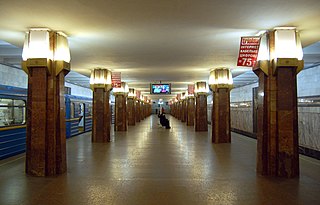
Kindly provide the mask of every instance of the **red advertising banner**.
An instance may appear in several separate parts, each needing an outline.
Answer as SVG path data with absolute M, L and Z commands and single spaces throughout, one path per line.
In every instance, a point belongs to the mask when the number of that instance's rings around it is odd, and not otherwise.
M 241 37 L 241 39 L 239 53 L 237 64 L 237 66 L 241 66 L 252 67 L 255 65 L 258 55 L 259 48 L 260 42 L 260 37 L 258 36 L 255 36 L 251 37 Z
M 112 87 L 115 88 L 121 88 L 121 72 L 112 72 L 111 79 L 112 83 Z
M 193 95 L 194 93 L 194 91 L 195 87 L 193 83 L 192 85 L 188 85 L 188 95 Z
M 136 98 L 139 99 L 140 99 L 141 91 L 136 90 Z

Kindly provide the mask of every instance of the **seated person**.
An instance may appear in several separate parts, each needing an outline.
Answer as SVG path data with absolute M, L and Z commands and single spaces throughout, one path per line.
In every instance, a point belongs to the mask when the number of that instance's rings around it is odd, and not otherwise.
M 170 125 L 169 121 L 165 116 L 163 113 L 159 114 L 158 116 L 160 119 L 160 123 L 161 125 L 166 127 L 166 129 L 170 129 L 171 128 Z

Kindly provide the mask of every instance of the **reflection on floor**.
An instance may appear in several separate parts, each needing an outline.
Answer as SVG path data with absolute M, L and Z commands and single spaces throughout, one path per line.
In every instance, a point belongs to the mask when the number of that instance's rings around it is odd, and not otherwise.
M 135 126 L 130 126 L 127 132 L 112 132 L 114 142 L 103 144 L 91 144 L 91 132 L 69 139 L 67 145 L 68 172 L 62 176 L 45 178 L 25 176 L 24 171 L 24 155 L 0 162 L 0 204 L 66 204 L 70 205 L 89 204 L 135 204 L 139 205 L 198 204 L 273 204 L 320 204 L 320 162 L 306 157 L 300 157 L 301 175 L 299 179 L 291 179 L 287 180 L 257 176 L 255 171 L 256 161 L 256 141 L 233 133 L 231 144 L 212 145 L 210 141 L 210 132 L 201 132 L 195 133 L 193 128 L 169 116 L 172 129 L 161 128 L 155 115 L 147 118 Z

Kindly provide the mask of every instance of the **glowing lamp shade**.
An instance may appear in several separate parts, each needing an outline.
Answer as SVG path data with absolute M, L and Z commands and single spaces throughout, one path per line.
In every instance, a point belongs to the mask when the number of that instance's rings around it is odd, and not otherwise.
M 64 61 L 69 63 L 71 58 L 70 56 L 70 52 L 68 42 L 67 36 L 63 33 L 61 32 L 57 32 L 56 39 L 56 41 L 54 53 L 54 60 Z
M 183 92 L 183 96 L 184 98 L 182 99 L 188 99 L 186 98 L 191 97 L 195 95 L 193 94 L 189 94 L 187 90 L 184 94 Z
M 276 28 L 275 31 L 275 58 L 296 58 L 301 61 L 303 57 L 303 53 L 300 39 L 299 34 L 296 30 L 295 28 Z
M 38 58 L 44 58 L 57 61 L 64 61 L 68 63 L 70 62 L 70 52 L 67 37 L 64 33 L 60 32 L 54 32 L 49 30 L 45 28 L 35 28 L 37 29 L 32 29 L 27 32 L 25 38 L 23 50 L 22 55 L 23 60 L 25 61 L 29 59 Z
M 121 88 L 113 88 L 113 92 L 116 93 L 128 93 L 129 91 L 128 84 L 124 82 L 121 82 Z
M 51 46 L 50 45 L 50 31 L 47 29 L 31 29 L 30 31 L 26 33 L 23 50 L 22 55 L 23 60 L 25 61 L 29 59 L 36 58 L 44 58 L 53 60 L 53 51 Z
M 232 85 L 233 83 L 232 75 L 230 69 L 226 68 L 215 68 L 217 69 L 212 69 L 210 73 L 209 84 L 210 85 Z
M 98 68 L 91 71 L 90 84 L 96 84 L 107 85 L 111 85 L 111 72 L 107 69 L 102 69 Z
M 206 82 L 196 82 L 195 87 L 195 93 L 208 93 L 209 90 L 207 86 Z
M 137 90 L 136 93 L 136 98 L 140 100 L 141 96 L 141 91 Z
M 128 98 L 129 97 L 135 97 L 136 95 L 135 90 L 133 88 L 129 88 Z

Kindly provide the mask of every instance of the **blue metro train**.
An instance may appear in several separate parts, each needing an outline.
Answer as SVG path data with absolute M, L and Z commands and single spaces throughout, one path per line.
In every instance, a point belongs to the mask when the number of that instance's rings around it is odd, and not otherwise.
M 0 85 L 0 160 L 25 152 L 26 146 L 26 111 L 27 89 L 8 86 Z M 66 116 L 66 139 L 85 132 L 91 131 L 92 127 L 92 98 L 69 95 L 65 94 Z

